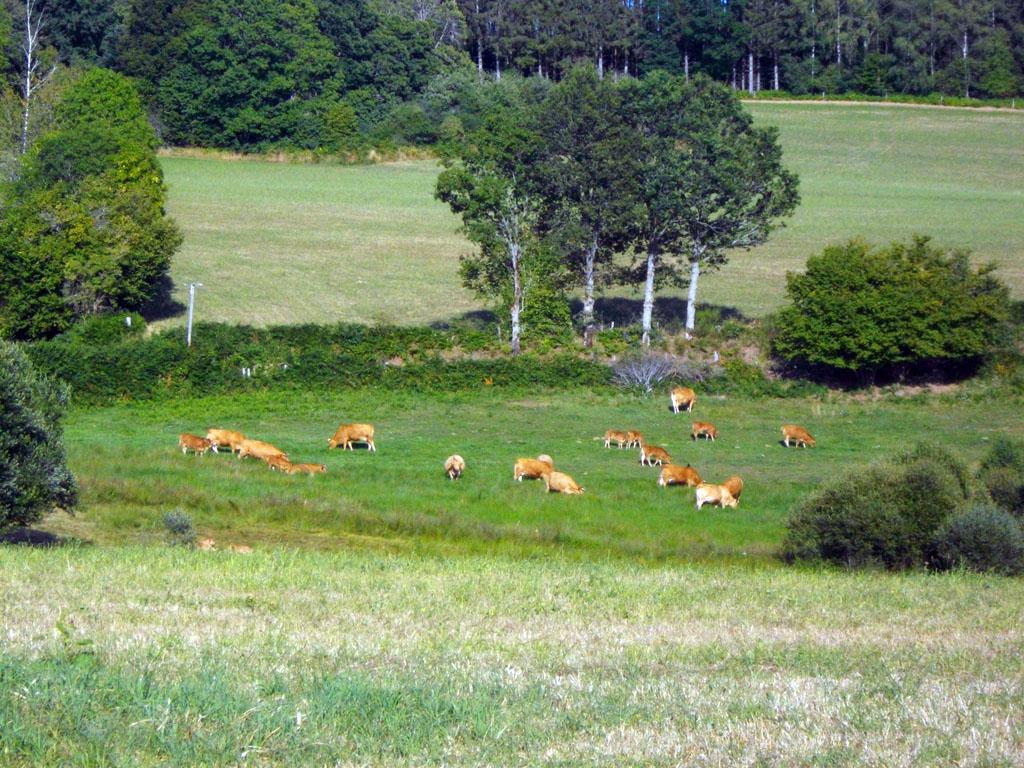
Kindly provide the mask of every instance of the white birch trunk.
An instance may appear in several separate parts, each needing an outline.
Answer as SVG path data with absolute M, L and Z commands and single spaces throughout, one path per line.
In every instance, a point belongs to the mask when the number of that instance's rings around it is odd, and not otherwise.
M 586 348 L 592 347 L 593 339 L 595 296 L 594 297 L 596 257 L 598 245 L 595 237 L 586 251 L 584 265 L 584 286 L 583 309 L 584 335 L 584 344 Z
M 599 79 L 604 80 L 604 56 L 603 45 L 600 45 L 598 53 L 598 71 Z
M 520 318 L 522 306 L 523 292 L 520 269 L 520 246 L 516 243 L 509 243 L 509 250 L 512 268 L 513 286 L 513 299 L 511 309 L 511 351 L 513 355 L 518 355 L 520 351 L 521 322 Z
M 780 90 L 779 79 L 779 69 L 777 57 L 773 63 L 773 90 L 776 91 Z
M 684 54 L 684 78 L 688 81 L 690 76 L 689 65 L 689 61 L 688 50 Z
M 748 93 L 753 96 L 755 92 L 754 69 L 754 57 L 752 51 L 748 51 Z
M 690 265 L 691 269 L 690 280 L 687 297 L 686 328 L 687 331 L 693 331 L 695 326 L 695 320 L 696 302 L 698 281 L 700 272 L 700 261 L 696 253 L 695 253 Z
M 646 348 L 650 346 L 650 338 L 651 332 L 654 301 L 654 289 L 656 254 L 656 249 L 649 249 L 647 256 L 647 269 L 643 304 L 642 325 L 643 330 L 642 341 L 642 345 Z
M 962 44 L 962 55 L 964 71 L 965 98 L 970 98 L 970 89 L 968 68 L 969 40 L 966 28 L 963 33 Z

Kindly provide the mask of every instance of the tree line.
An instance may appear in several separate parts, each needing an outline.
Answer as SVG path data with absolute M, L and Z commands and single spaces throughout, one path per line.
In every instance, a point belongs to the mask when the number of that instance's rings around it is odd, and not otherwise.
M 361 142 L 429 144 L 443 137 L 444 118 L 478 121 L 489 106 L 488 97 L 475 92 L 483 80 L 560 80 L 577 62 L 588 61 L 600 77 L 640 76 L 658 69 L 686 77 L 702 74 L 746 93 L 773 90 L 795 93 L 942 94 L 963 97 L 1013 97 L 1024 89 L 1024 6 L 1017 0 L 594 0 L 176 0 L 6 0 L 0 11 L 0 63 L 8 86 L 0 105 L 0 125 L 10 145 L 31 132 L 21 107 L 64 67 L 101 66 L 133 78 L 163 143 L 243 149 L 282 147 L 324 151 L 347 151 Z

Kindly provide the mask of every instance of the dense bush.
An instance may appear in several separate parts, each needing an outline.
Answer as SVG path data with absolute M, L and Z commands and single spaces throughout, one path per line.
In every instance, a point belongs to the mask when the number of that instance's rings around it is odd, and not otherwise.
M 1024 519 L 1024 443 L 1000 436 L 982 460 L 979 472 L 979 479 L 995 503 L 1006 511 Z
M 991 274 L 992 267 L 970 268 L 967 252 L 947 252 L 931 245 L 926 237 L 917 237 L 908 244 L 895 243 L 885 248 L 873 249 L 860 240 L 826 248 L 822 254 L 809 258 L 805 274 L 789 274 L 786 287 L 791 304 L 777 316 L 773 351 L 785 360 L 835 375 L 871 378 L 884 373 L 906 373 L 927 364 L 961 364 L 975 361 L 992 352 L 1005 336 L 1009 310 L 1008 289 Z
M 55 507 L 72 508 L 77 501 L 77 490 L 74 478 L 67 468 L 60 421 L 66 405 L 66 392 L 36 371 L 24 354 L 12 344 L 0 341 L 0 528 L 31 523 Z
M 934 558 L 936 566 L 946 568 L 963 567 L 978 571 L 990 571 L 1010 575 L 1024 573 L 1024 530 L 1018 520 L 1001 508 L 990 504 L 982 504 L 973 507 L 960 515 L 950 518 L 934 537 Z
M 166 531 L 168 544 L 175 546 L 185 546 L 190 547 L 196 545 L 197 535 L 193 521 L 190 515 L 180 510 L 164 513 L 163 522 Z
M 962 464 L 948 452 L 938 447 L 923 445 L 888 462 L 854 471 L 836 480 L 830 481 L 798 506 L 788 521 L 783 551 L 787 560 L 820 560 L 847 567 L 881 567 L 897 569 L 926 566 L 936 533 L 945 522 L 968 498 L 967 473 Z

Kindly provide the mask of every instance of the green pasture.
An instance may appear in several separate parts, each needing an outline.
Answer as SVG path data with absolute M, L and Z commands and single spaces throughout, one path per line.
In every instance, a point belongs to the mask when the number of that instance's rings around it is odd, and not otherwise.
M 258 551 L 251 556 L 156 547 L 76 547 L 39 550 L 0 546 L 0 608 L 4 641 L 0 649 L 0 764 L 14 768 L 48 766 L 510 766 L 1019 766 L 1024 760 L 1023 580 L 963 575 L 894 575 L 692 565 L 641 566 L 624 562 L 575 562 L 556 556 L 527 559 L 478 556 L 452 558 L 367 552 Z
M 459 286 L 458 257 L 472 247 L 457 233 L 458 221 L 432 194 L 437 165 L 427 161 L 351 167 L 165 156 L 162 161 L 170 191 L 168 207 L 185 232 L 185 241 L 172 267 L 176 299 L 184 302 L 187 281 L 199 281 L 198 318 L 254 324 L 349 321 L 412 324 L 444 320 L 481 307 L 477 299 Z M 973 249 L 979 261 L 996 261 L 1018 297 L 1024 291 L 1024 113 L 868 105 L 749 103 L 759 123 L 779 126 L 787 163 L 800 175 L 802 204 L 787 226 L 761 248 L 735 255 L 727 268 L 704 279 L 700 300 L 759 315 L 781 305 L 786 271 L 801 268 L 806 258 L 827 244 L 858 236 L 880 243 L 925 232 L 944 245 Z
M 573 557 L 774 561 L 783 532 L 783 521 L 792 506 L 824 480 L 928 438 L 951 446 L 967 461 L 978 459 L 995 435 L 1024 433 L 1024 413 L 1003 399 L 973 401 L 942 398 L 867 401 L 753 400 L 701 396 L 693 414 L 672 414 L 666 397 L 648 398 L 583 391 L 520 395 L 490 389 L 479 393 L 439 396 L 371 392 L 268 393 L 125 405 L 72 412 L 67 427 L 69 462 L 83 489 L 83 507 L 73 519 L 61 513 L 48 520 L 49 529 L 102 544 L 162 542 L 164 513 L 179 508 L 191 514 L 200 533 L 225 543 L 323 548 L 372 547 L 392 551 L 537 553 L 559 551 Z M 676 463 L 692 463 L 707 481 L 719 482 L 736 473 L 747 483 L 739 510 L 694 509 L 692 489 L 657 487 L 658 469 L 639 466 L 637 450 L 606 449 L 596 438 L 609 428 L 641 430 L 651 444 L 667 446 Z M 205 433 L 207 427 L 234 428 L 282 447 L 294 461 L 325 462 L 329 473 L 313 477 L 281 475 L 253 459 L 238 460 L 228 455 L 184 456 L 176 449 L 179 432 Z M 540 481 L 512 482 L 513 461 L 547 452 L 587 490 L 583 497 L 547 496 Z M 326 442 L 340 422 L 371 422 L 377 427 L 378 452 L 329 450 Z M 816 449 L 785 449 L 780 443 L 781 423 L 803 423 L 820 441 Z M 692 419 L 713 421 L 721 432 L 716 443 L 689 440 Z M 469 465 L 463 479 L 452 484 L 444 475 L 443 461 L 459 452 Z

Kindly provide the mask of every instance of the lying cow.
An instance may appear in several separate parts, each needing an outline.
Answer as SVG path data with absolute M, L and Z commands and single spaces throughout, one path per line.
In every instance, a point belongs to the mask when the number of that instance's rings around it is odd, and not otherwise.
M 560 493 L 570 495 L 582 495 L 584 491 L 569 475 L 556 471 L 549 471 L 542 476 L 545 484 L 546 491 Z
M 444 466 L 447 476 L 453 481 L 461 477 L 465 469 L 465 461 L 460 455 L 455 454 L 448 457 L 445 461 Z
M 738 506 L 738 500 L 733 497 L 728 489 L 723 485 L 703 483 L 696 487 L 696 506 L 698 510 L 705 504 L 722 507 L 730 507 L 734 508 Z
M 209 440 L 217 447 L 228 447 L 232 454 L 238 449 L 242 441 L 246 439 L 244 435 L 238 431 L 221 429 L 209 428 L 205 437 Z
M 687 412 L 691 412 L 697 398 L 694 390 L 688 387 L 676 387 L 671 390 L 670 399 L 674 413 L 678 414 L 680 408 L 684 408 Z
M 718 435 L 718 430 L 714 425 L 708 422 L 696 422 L 692 423 L 691 436 L 695 442 L 700 437 L 714 441 Z
M 514 466 L 514 480 L 521 482 L 524 478 L 529 479 L 540 479 L 546 474 L 553 471 L 553 461 L 550 456 L 543 454 L 536 459 L 524 458 L 517 459 Z
M 374 440 L 374 426 L 369 424 L 342 424 L 336 431 L 333 437 L 328 440 L 329 447 L 333 449 L 340 445 L 345 449 L 354 450 L 353 443 L 365 443 L 370 451 L 376 452 Z
M 179 446 L 184 454 L 191 450 L 198 455 L 205 455 L 211 448 L 215 453 L 217 452 L 216 445 L 208 439 L 189 433 L 183 433 L 179 435 Z
M 669 464 L 663 466 L 658 481 L 658 485 L 662 487 L 673 485 L 684 485 L 688 487 L 695 487 L 701 484 L 702 480 L 698 472 L 688 464 L 683 466 Z
M 807 430 L 800 426 L 796 425 L 783 425 L 781 429 L 782 431 L 784 444 L 789 447 L 791 441 L 795 442 L 798 447 L 815 447 L 816 441 Z
M 285 470 L 287 474 L 292 475 L 300 473 L 304 473 L 310 476 L 320 473 L 326 473 L 327 470 L 326 465 L 314 463 L 291 463 L 289 467 Z

